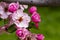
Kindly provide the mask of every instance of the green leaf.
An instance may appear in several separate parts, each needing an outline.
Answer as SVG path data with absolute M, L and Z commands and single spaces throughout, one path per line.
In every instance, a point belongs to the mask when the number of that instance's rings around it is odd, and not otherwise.
M 4 26 L 4 20 L 0 18 L 0 27 L 3 26 Z
M 28 29 L 27 27 L 28 30 L 32 28 L 35 28 L 35 26 L 33 22 L 30 22 L 29 25 Z
M 0 21 L 4 19 L 0 18 Z
M 7 24 L 9 21 L 9 19 L 4 19 L 4 24 Z
M 10 34 L 11 33 L 15 31 L 16 31 L 15 24 L 14 24 L 10 26 L 7 30 Z

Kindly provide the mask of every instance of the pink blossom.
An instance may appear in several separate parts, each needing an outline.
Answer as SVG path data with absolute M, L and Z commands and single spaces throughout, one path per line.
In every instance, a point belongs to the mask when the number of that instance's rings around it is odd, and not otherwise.
M 44 38 L 43 34 L 37 34 L 37 40 L 44 40 Z
M 38 9 L 34 6 L 32 6 L 29 10 L 29 11 L 32 15 L 34 11 L 35 13 L 37 10 Z
M 24 39 L 29 33 L 29 31 L 28 30 L 24 28 L 19 28 L 21 29 L 17 29 L 16 34 L 20 39 Z
M 32 21 L 36 23 L 39 23 L 41 20 L 40 15 L 36 12 L 35 11 L 32 15 Z
M 8 17 L 7 12 L 4 12 L 4 6 L 3 8 L 0 4 L 0 18 L 5 19 L 9 18 Z M 9 14 L 9 13 L 8 12 L 8 14 Z
M 19 7 L 19 3 L 11 3 L 10 5 L 9 3 L 8 9 L 11 13 L 12 12 L 16 11 Z
M 14 22 L 15 25 L 16 23 L 17 28 L 23 27 L 26 28 L 29 26 L 29 23 L 31 19 L 29 15 L 26 13 L 20 10 L 17 10 L 17 11 L 13 13 L 12 18 L 12 19 Z

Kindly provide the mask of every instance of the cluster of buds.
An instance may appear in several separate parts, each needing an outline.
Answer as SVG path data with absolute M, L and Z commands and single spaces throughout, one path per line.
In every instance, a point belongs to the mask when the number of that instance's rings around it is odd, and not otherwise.
M 37 7 L 33 6 L 29 9 L 29 13 L 33 15 L 31 16 L 32 22 L 34 22 L 37 29 L 39 25 L 37 24 L 42 21 L 41 20 L 39 13 L 37 11 Z
M 40 21 L 41 23 L 41 19 L 39 13 L 37 11 L 37 7 L 35 6 L 30 7 L 28 11 L 29 11 L 30 14 L 32 14 L 32 16 L 28 16 L 30 15 L 26 13 L 25 14 L 24 9 L 27 9 L 28 7 L 28 5 L 22 5 L 18 3 L 20 2 L 15 3 L 11 3 L 9 4 L 4 2 L 0 2 L 0 18 L 4 20 L 8 20 L 7 19 L 9 20 L 7 24 L 0 28 L 0 32 L 2 30 L 6 30 L 6 32 L 8 28 L 12 26 L 10 25 L 14 25 L 14 26 L 16 29 L 16 34 L 19 39 L 20 40 L 44 40 L 44 38 L 43 34 L 34 34 L 30 32 L 27 28 L 28 28 L 31 22 L 33 22 L 36 27 L 37 29 L 39 25 L 38 25 Z M 14 28 L 13 27 L 13 29 L 14 29 Z
M 44 40 L 44 35 L 42 34 L 34 34 L 32 33 L 28 30 L 24 28 L 21 28 L 17 30 L 16 33 L 16 35 L 20 38 L 18 39 L 25 40 Z

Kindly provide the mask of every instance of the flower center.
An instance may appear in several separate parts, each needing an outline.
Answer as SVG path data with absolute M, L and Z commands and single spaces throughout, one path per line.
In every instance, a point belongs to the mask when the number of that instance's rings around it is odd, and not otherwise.
M 6 8 L 5 6 L 4 11 L 7 12 L 8 10 L 7 6 Z
M 20 22 L 23 20 L 21 16 L 19 19 L 19 23 Z
M 31 40 L 31 38 L 29 37 L 27 37 L 27 40 Z
M 1 17 L 1 13 L 0 15 Z

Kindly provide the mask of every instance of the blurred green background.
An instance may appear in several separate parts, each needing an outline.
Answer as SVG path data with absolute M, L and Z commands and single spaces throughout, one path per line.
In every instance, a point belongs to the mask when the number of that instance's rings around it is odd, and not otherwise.
M 36 33 L 44 34 L 45 38 L 45 40 L 60 40 L 60 7 L 38 7 L 38 13 L 40 13 L 41 19 L 42 20 L 39 24 L 39 29 L 31 28 L 31 30 L 30 28 L 31 32 Z M 15 32 L 8 34 L 4 33 L 0 35 L 0 40 L 17 40 L 17 38 L 15 34 Z M 0 25 L 1 25 L 5 24 L 3 22 L 5 21 L 0 21 Z M 34 27 L 33 25 L 32 27 Z

